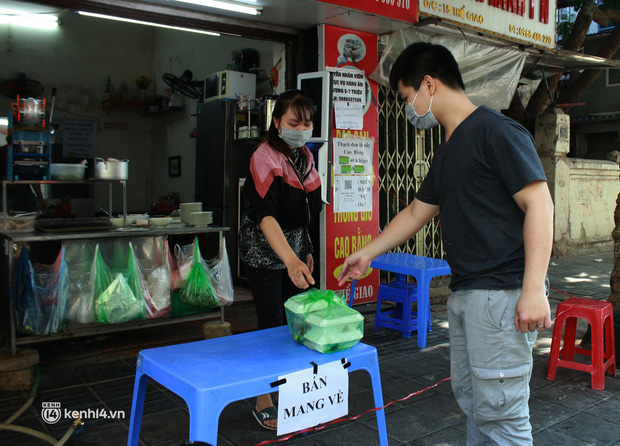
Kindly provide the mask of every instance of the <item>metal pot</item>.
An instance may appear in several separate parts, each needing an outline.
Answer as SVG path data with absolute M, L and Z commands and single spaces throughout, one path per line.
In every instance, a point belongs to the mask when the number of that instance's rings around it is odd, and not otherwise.
M 101 158 L 94 158 L 94 177 L 100 179 L 105 179 L 128 180 L 128 166 L 129 160 L 116 160 L 108 159 L 107 161 Z

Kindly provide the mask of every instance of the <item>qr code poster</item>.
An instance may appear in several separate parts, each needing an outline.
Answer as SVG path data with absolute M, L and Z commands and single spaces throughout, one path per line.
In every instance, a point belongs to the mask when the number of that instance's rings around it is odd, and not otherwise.
M 361 175 L 355 176 L 347 176 L 341 175 L 339 176 L 334 176 L 334 212 L 340 213 L 343 212 L 365 212 L 372 211 L 372 176 Z

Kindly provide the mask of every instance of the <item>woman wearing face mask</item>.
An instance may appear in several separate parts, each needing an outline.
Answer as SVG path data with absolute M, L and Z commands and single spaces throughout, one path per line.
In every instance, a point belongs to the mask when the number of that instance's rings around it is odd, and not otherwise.
M 273 109 L 272 120 L 266 139 L 256 148 L 250 162 L 251 175 L 244 184 L 245 204 L 245 216 L 239 229 L 239 249 L 255 304 L 259 330 L 286 324 L 284 303 L 288 298 L 315 284 L 312 274 L 314 268 L 313 249 L 308 230 L 308 226 L 320 212 L 320 178 L 314 166 L 313 157 L 305 145 L 313 131 L 313 102 L 307 94 L 299 90 L 288 90 L 279 96 Z M 253 414 L 261 426 L 274 431 L 277 425 L 277 412 L 270 395 L 258 396 Z

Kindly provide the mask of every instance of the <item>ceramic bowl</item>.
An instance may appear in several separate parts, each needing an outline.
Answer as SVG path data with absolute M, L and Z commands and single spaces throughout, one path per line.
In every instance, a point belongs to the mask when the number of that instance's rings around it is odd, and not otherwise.
M 116 218 L 109 218 L 109 222 L 115 227 L 118 228 L 122 228 L 123 226 L 123 217 L 120 217 Z
M 173 220 L 172 217 L 154 217 L 156 218 L 151 218 L 149 219 L 151 226 L 154 226 L 158 228 L 163 228 L 170 224 Z

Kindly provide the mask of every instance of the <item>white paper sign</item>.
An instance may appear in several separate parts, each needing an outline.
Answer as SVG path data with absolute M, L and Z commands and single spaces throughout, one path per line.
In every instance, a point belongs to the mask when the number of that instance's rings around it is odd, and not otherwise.
M 338 129 L 363 130 L 363 120 L 364 114 L 363 105 L 340 102 L 333 103 L 336 128 Z
M 372 176 L 342 176 L 334 176 L 334 212 L 338 213 L 343 212 L 361 212 L 372 211 Z
M 348 373 L 340 360 L 319 366 L 315 375 L 313 367 L 278 378 L 286 379 L 286 383 L 279 386 L 279 396 L 277 434 L 278 436 L 308 428 L 330 421 L 348 414 L 348 400 L 349 386 Z
M 95 147 L 96 121 L 92 119 L 64 119 L 62 124 L 63 136 L 63 156 L 68 157 L 91 158 L 95 156 Z
M 339 102 L 360 105 L 364 108 L 366 101 L 365 89 L 366 85 L 364 72 L 360 70 L 342 69 L 332 69 L 332 82 L 333 94 L 332 96 L 334 104 Z
M 365 139 L 359 138 L 333 138 L 333 157 L 334 175 L 344 174 L 345 175 L 357 174 L 362 175 L 373 175 L 373 164 L 372 164 L 374 148 L 374 138 Z

